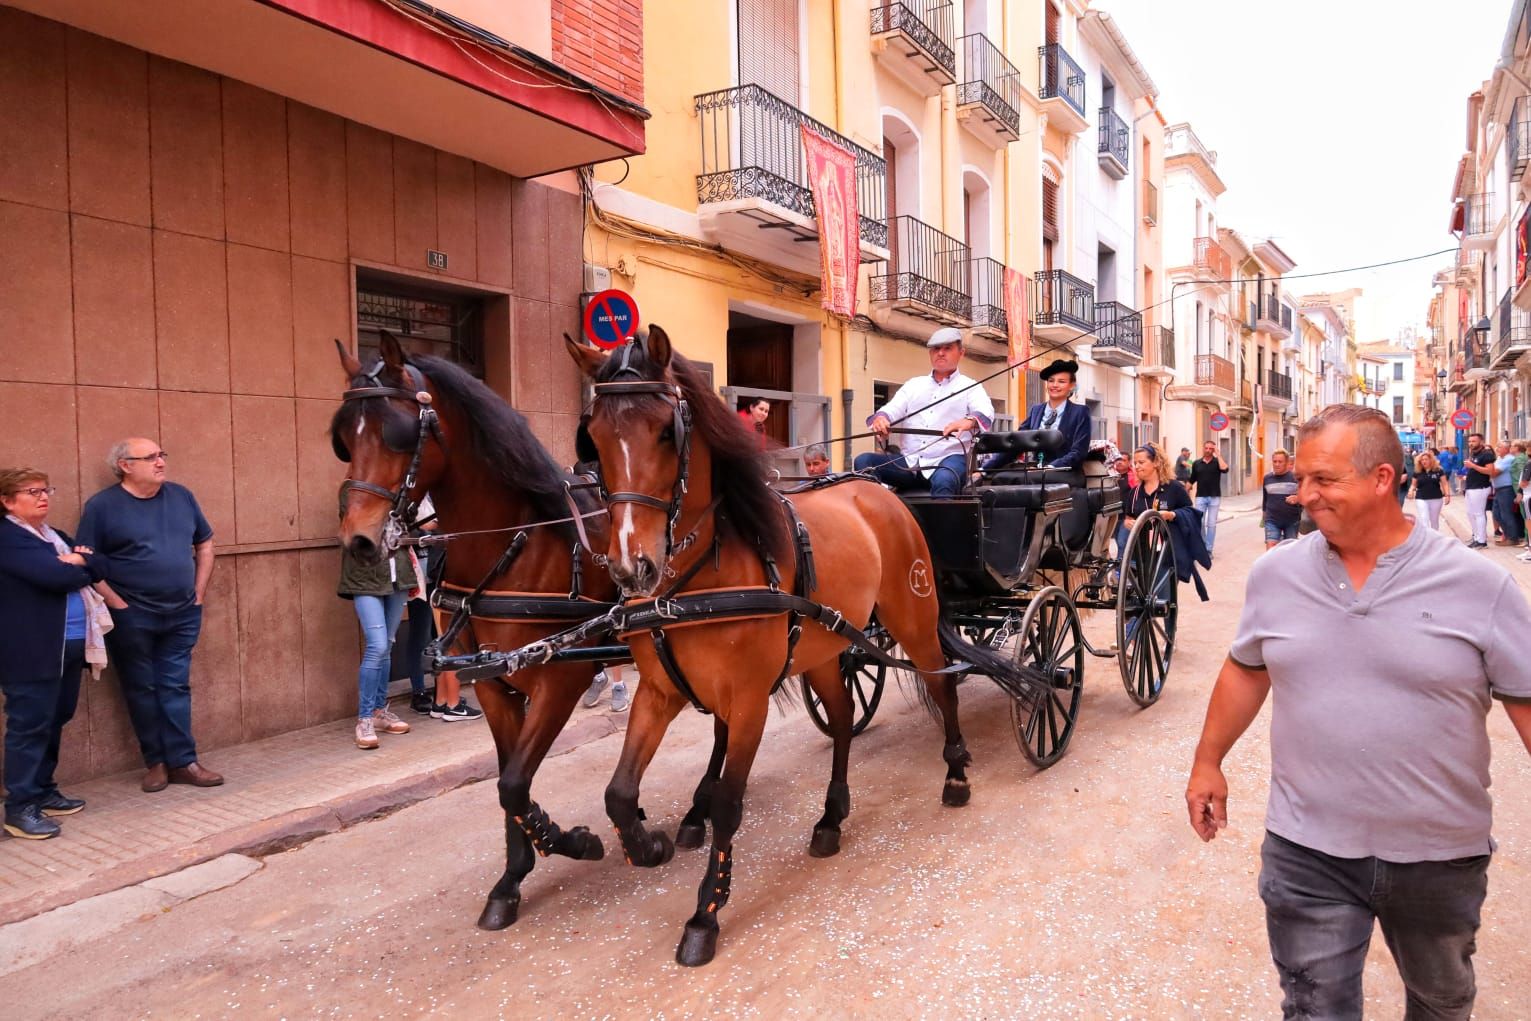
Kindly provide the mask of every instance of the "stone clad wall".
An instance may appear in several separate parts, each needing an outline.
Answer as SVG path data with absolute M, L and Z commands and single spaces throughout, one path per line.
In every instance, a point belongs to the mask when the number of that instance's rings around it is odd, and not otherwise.
M 488 381 L 522 409 L 561 460 L 571 459 L 580 383 L 557 338 L 578 328 L 581 211 L 578 195 L 536 184 L 212 74 L 0 6 L 0 211 L 0 464 L 39 466 L 59 489 L 50 521 L 71 530 L 84 499 L 112 481 L 104 456 L 112 440 L 137 433 L 157 437 L 171 456 L 170 477 L 193 489 L 215 529 L 219 556 L 193 672 L 195 731 L 204 751 L 353 714 L 356 702 L 357 626 L 349 604 L 334 597 L 336 490 L 345 472 L 330 452 L 327 425 L 343 385 L 331 338 L 354 344 L 354 277 L 357 264 L 442 280 L 486 294 Z M 68 781 L 138 766 L 137 748 L 111 671 L 100 683 L 87 681 L 76 721 L 67 728 L 60 779 Z M 448 253 L 449 274 L 430 274 L 427 249 Z

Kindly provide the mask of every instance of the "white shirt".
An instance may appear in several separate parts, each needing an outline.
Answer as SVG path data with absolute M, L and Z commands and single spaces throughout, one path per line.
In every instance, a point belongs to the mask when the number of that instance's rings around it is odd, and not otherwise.
M 979 432 L 992 427 L 994 411 L 991 400 L 983 388 L 959 371 L 955 371 L 943 381 L 937 381 L 933 372 L 913 378 L 903 385 L 886 405 L 876 413 L 886 416 L 896 428 L 939 430 L 949 423 L 969 416 L 979 424 Z M 891 434 L 890 439 L 906 452 L 905 461 L 910 468 L 934 467 L 946 456 L 964 453 L 973 440 L 973 432 L 966 431 L 946 437 Z

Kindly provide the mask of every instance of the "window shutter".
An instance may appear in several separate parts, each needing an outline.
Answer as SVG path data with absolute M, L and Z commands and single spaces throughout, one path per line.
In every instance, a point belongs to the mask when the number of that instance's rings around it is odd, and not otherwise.
M 739 68 L 739 84 L 757 84 L 794 107 L 801 106 L 799 52 L 801 35 L 798 20 L 798 0 L 739 0 L 737 9 Z
M 1057 201 L 1058 197 L 1058 184 L 1043 178 L 1042 183 L 1042 227 L 1043 237 L 1048 240 L 1055 241 L 1059 238 Z

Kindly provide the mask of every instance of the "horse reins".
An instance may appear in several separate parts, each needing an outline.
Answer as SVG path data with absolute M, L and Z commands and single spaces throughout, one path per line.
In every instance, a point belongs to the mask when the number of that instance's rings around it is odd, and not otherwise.
M 432 436 L 445 452 L 446 445 L 424 376 L 416 367 L 407 363 L 401 366 L 405 384 L 417 386 L 415 390 L 385 385 L 381 378 L 386 363 L 380 359 L 359 377 L 371 385 L 349 388 L 340 395 L 343 403 L 377 397 L 412 401 L 418 409 L 412 456 L 403 480 L 397 490 L 390 490 L 377 484 L 348 477 L 341 484 L 339 494 L 340 505 L 344 509 L 350 490 L 358 490 L 386 501 L 391 505 L 382 534 L 383 547 L 390 552 L 398 549 L 407 532 L 418 503 L 409 497 L 416 484 L 427 435 Z

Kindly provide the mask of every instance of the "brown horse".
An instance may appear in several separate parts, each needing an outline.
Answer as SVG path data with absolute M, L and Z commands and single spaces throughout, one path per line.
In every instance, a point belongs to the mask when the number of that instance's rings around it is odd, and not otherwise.
M 653 325 L 645 336 L 609 356 L 568 340 L 570 356 L 596 381 L 596 396 L 579 441 L 599 462 L 610 520 L 609 573 L 628 598 L 767 586 L 774 568 L 783 591 L 792 592 L 800 576 L 792 528 L 781 498 L 769 488 L 759 447 L 686 359 L 674 353 L 663 329 Z M 789 673 L 803 673 L 823 703 L 835 747 L 824 815 L 815 826 L 810 853 L 834 854 L 850 804 L 847 772 L 852 706 L 837 663 L 847 640 L 809 621 L 793 646 L 784 613 L 689 624 L 625 636 L 642 674 L 618 767 L 606 793 L 606 806 L 630 863 L 659 865 L 673 853 L 667 838 L 644 827 L 639 806 L 639 783 L 669 724 L 690 701 L 715 714 L 726 737 L 726 758 L 709 804 L 713 840 L 695 914 L 686 924 L 676 959 L 697 966 L 713 959 L 718 933 L 717 913 L 729 896 L 733 837 L 741 821 L 746 781 L 766 723 L 771 691 Z M 1039 680 L 994 653 L 968 645 L 942 616 L 926 541 L 910 511 L 889 491 L 873 481 L 859 479 L 790 496 L 791 507 L 811 538 L 817 590 L 799 592 L 864 629 L 873 613 L 921 672 L 923 691 L 944 729 L 946 773 L 941 800 L 952 807 L 967 804 L 969 754 L 958 726 L 956 676 L 943 671 L 949 656 L 969 661 L 1019 696 L 1035 697 Z
M 590 616 L 615 597 L 615 587 L 587 549 L 575 553 L 576 533 L 571 525 L 535 526 L 572 516 L 563 485 L 571 477 L 559 469 L 520 416 L 486 386 L 447 361 L 427 356 L 407 356 L 393 337 L 384 334 L 379 365 L 367 370 L 337 342 L 349 387 L 331 425 L 336 453 L 352 467 L 341 493 L 340 542 L 366 561 L 380 557 L 391 513 L 400 502 L 431 494 L 442 533 L 467 533 L 451 540 L 442 587 L 470 593 L 500 560 L 518 529 L 527 539 L 508 567 L 490 580 L 488 595 L 512 594 L 568 601 L 578 560 L 583 598 L 592 602 Z M 500 801 L 506 816 L 507 868 L 489 894 L 478 923 L 483 929 L 500 930 L 516 921 L 521 883 L 535 865 L 533 851 L 595 861 L 604 855 L 600 839 L 583 827 L 563 832 L 529 796 L 532 777 L 596 671 L 594 662 L 537 665 L 509 678 L 478 682 L 476 689 L 498 752 Z M 563 629 L 570 619 L 472 619 L 468 634 L 476 642 L 515 648 Z M 606 517 L 589 496 L 579 500 L 592 545 L 607 542 Z M 401 497 L 412 462 L 416 462 L 413 488 Z M 434 412 L 438 423 L 430 428 L 421 407 Z M 430 397 L 424 404 L 415 394 L 422 390 Z

